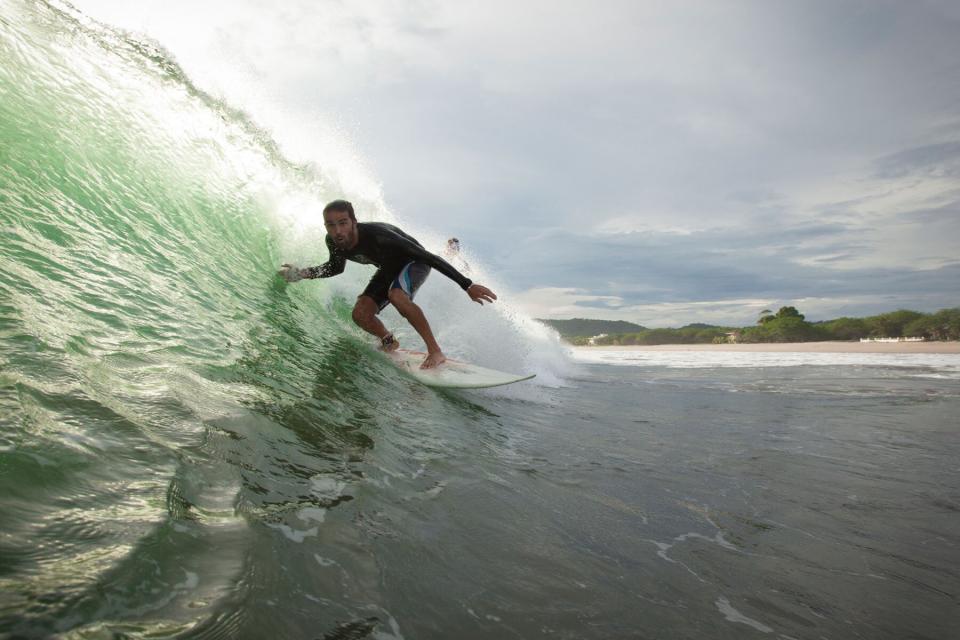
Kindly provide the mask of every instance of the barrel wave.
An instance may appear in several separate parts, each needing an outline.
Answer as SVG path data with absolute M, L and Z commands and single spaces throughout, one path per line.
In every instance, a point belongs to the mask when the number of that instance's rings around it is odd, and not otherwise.
M 321 213 L 325 202 L 342 197 L 354 202 L 360 219 L 395 222 L 436 252 L 451 233 L 393 217 L 362 155 L 352 159 L 349 144 L 314 144 L 309 124 L 292 144 L 290 121 L 241 91 L 231 104 L 194 82 L 162 45 L 96 22 L 64 2 L 0 0 L 0 639 L 226 638 L 358 639 L 548 638 L 940 638 L 956 636 L 960 497 L 958 355 L 790 354 L 578 349 L 571 360 L 554 333 L 510 307 L 510 273 L 490 273 L 480 256 L 466 255 L 470 276 L 501 295 L 495 305 L 477 306 L 450 280 L 434 273 L 417 294 L 441 345 L 450 356 L 537 379 L 487 391 L 439 391 L 404 377 L 351 321 L 350 310 L 373 267 L 351 263 L 339 277 L 287 284 L 275 274 L 280 264 L 316 265 L 326 260 Z M 382 316 L 406 348 L 421 345 L 411 328 L 389 307 Z M 198 78 L 218 63 L 193 60 Z
M 357 267 L 338 280 L 287 285 L 274 275 L 278 264 L 291 258 L 316 264 L 326 259 L 317 212 L 330 198 L 350 196 L 366 219 L 391 219 L 376 193 L 345 194 L 334 168 L 291 162 L 251 119 L 196 87 L 160 46 L 93 22 L 67 5 L 12 0 L 0 8 L 0 501 L 3 517 L 0 557 L 0 635 L 83 637 L 307 637 L 399 637 L 401 633 L 382 594 L 378 545 L 399 535 L 395 519 L 417 515 L 397 505 L 430 500 L 445 486 L 425 469 L 432 459 L 451 465 L 470 450 L 509 450 L 509 438 L 498 430 L 495 415 L 459 395 L 436 394 L 400 377 L 348 320 L 352 299 L 369 273 Z M 536 324 L 502 308 L 457 325 L 469 301 L 453 284 L 436 275 L 425 303 L 452 353 L 502 368 L 551 374 L 541 361 L 564 359 L 552 336 Z M 501 346 L 495 355 L 480 349 L 492 339 Z M 502 396 L 485 396 L 492 402 L 517 402 Z

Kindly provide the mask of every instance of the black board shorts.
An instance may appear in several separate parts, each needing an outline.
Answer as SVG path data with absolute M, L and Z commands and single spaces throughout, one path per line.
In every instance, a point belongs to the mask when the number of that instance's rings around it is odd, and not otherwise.
M 372 298 L 378 306 L 378 310 L 383 310 L 389 303 L 389 290 L 397 288 L 403 290 L 412 299 L 431 271 L 431 266 L 418 262 L 410 262 L 405 265 L 395 277 L 392 272 L 386 272 L 381 268 L 375 273 L 361 295 Z

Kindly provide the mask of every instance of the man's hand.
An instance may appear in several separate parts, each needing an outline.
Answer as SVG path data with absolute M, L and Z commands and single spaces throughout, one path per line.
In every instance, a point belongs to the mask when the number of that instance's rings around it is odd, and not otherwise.
M 296 282 L 304 278 L 304 271 L 291 264 L 283 264 L 281 268 L 277 273 L 288 282 Z
M 498 298 L 496 294 L 486 287 L 482 285 L 474 283 L 466 290 L 471 299 L 481 305 L 486 301 L 491 303 Z

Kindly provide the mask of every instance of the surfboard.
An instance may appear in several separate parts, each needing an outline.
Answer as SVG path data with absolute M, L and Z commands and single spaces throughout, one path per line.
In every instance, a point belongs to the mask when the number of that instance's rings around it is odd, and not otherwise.
M 389 360 L 396 366 L 426 386 L 441 388 L 470 389 L 487 388 L 511 384 L 534 378 L 536 374 L 516 375 L 448 358 L 444 363 L 435 368 L 423 370 L 420 366 L 427 354 L 403 349 L 398 349 L 387 354 Z

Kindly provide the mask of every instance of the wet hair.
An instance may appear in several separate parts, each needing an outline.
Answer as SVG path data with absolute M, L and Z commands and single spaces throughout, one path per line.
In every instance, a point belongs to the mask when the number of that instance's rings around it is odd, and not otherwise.
M 455 244 L 459 245 L 459 241 L 458 238 L 454 237 L 448 239 L 448 244 Z
M 349 213 L 350 218 L 354 221 L 356 221 L 353 205 L 348 201 L 340 199 L 329 202 L 323 209 L 323 215 L 330 211 Z

